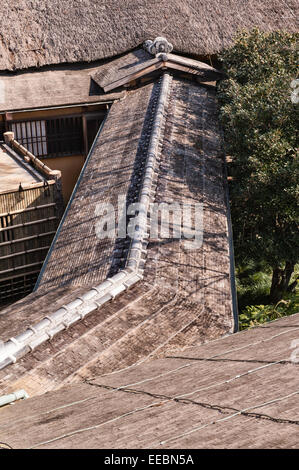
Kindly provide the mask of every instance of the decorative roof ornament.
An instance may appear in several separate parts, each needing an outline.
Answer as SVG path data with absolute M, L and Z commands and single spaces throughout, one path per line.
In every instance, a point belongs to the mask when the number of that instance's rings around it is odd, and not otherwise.
M 155 56 L 160 58 L 163 60 L 167 60 L 167 53 L 170 53 L 173 49 L 173 45 L 169 42 L 168 42 L 166 38 L 162 37 L 156 37 L 154 41 L 148 40 L 144 42 L 143 46 L 146 51 Z

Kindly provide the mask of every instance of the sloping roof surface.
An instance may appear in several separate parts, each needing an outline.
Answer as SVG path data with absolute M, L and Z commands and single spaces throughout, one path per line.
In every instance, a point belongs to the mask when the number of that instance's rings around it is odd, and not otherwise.
M 43 0 L 19 0 L 15 2 L 8 0 L 2 0 L 0 7 L 0 70 L 22 69 L 28 67 L 39 67 L 46 64 L 70 63 L 84 61 L 92 61 L 121 54 L 140 45 L 146 40 L 163 35 L 173 44 L 176 51 L 198 55 L 216 53 L 231 42 L 233 36 L 238 29 L 257 26 L 265 30 L 282 29 L 297 30 L 297 14 L 298 2 L 294 0 L 263 0 L 214 0 L 207 2 L 203 0 L 170 1 L 166 0 L 147 0 L 142 2 L 135 0 L 124 0 L 120 2 L 113 0 L 85 0 L 84 2 L 76 0 L 54 0 L 50 2 Z
M 298 340 L 299 328 L 299 313 L 254 329 L 226 337 L 201 346 L 170 354 L 165 358 L 134 366 L 119 372 L 101 376 L 91 376 L 82 384 L 74 385 L 30 399 L 0 410 L 0 440 L 16 448 L 128 448 L 183 449 L 196 448 L 299 448 L 299 394 L 298 353 L 294 355 L 294 341 Z
M 155 197 L 155 202 L 203 203 L 203 217 L 204 231 L 203 246 L 194 250 L 185 249 L 184 240 L 156 238 L 149 241 L 143 280 L 66 330 L 0 372 L 0 385 L 3 392 L 21 387 L 34 394 L 53 389 L 69 381 L 78 381 L 95 373 L 105 373 L 188 345 L 201 343 L 233 331 L 234 325 L 230 279 L 230 259 L 225 176 L 221 137 L 217 115 L 217 105 L 214 88 L 200 86 L 174 77 L 171 85 L 157 179 Z M 114 103 L 96 143 L 45 268 L 37 291 L 2 312 L 0 316 L 1 340 L 6 340 L 38 322 L 52 311 L 66 304 L 123 267 L 126 260 L 128 247 L 126 239 L 98 240 L 95 234 L 95 209 L 99 203 L 115 201 L 119 193 L 126 193 L 130 202 L 136 201 L 146 155 L 148 138 L 151 133 L 152 114 L 155 103 L 154 99 L 160 86 L 159 81 L 128 93 L 125 99 Z
M 158 58 L 154 57 L 142 48 L 138 48 L 138 49 L 125 55 L 108 62 L 102 66 L 92 74 L 93 79 L 103 88 L 107 85 L 113 81 L 117 79 L 123 78 L 129 74 L 139 69 L 147 62 L 153 64 L 159 62 Z
M 16 155 L 0 144 L 0 192 L 12 190 L 18 191 L 20 183 L 24 185 L 28 186 L 37 182 L 43 181 L 42 176 L 38 177 L 38 174 L 30 169 L 30 166 L 23 161 Z
M 115 238 L 99 240 L 96 233 L 96 224 L 99 220 L 101 214 L 97 214 L 97 208 L 101 204 L 110 203 L 117 209 L 118 195 L 126 195 L 132 185 L 131 181 L 134 175 L 136 157 L 140 159 L 142 133 L 153 85 L 148 86 L 138 90 L 116 104 L 109 115 L 102 133 L 95 145 L 81 181 L 48 263 L 41 282 L 41 288 L 49 289 L 54 286 L 71 283 L 73 285 L 96 285 L 105 280 L 110 272 L 114 257 Z

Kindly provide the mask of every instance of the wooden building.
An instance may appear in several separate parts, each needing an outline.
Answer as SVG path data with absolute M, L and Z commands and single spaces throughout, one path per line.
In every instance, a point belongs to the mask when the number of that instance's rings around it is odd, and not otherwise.
M 39 272 L 55 234 L 64 209 L 61 187 L 61 171 L 53 171 L 17 142 L 13 133 L 4 134 L 8 143 L 0 143 L 0 306 L 7 304 L 31 292 L 36 282 Z
M 62 186 L 65 204 L 67 203 L 82 168 L 86 157 L 100 125 L 104 118 L 109 107 L 115 98 L 122 97 L 117 95 L 105 96 L 99 86 L 91 80 L 91 75 L 98 68 L 94 66 L 73 66 L 70 71 L 69 67 L 47 68 L 46 70 L 14 73 L 5 73 L 0 75 L 0 93 L 4 97 L 0 101 L 0 141 L 5 131 L 13 131 L 17 141 L 54 170 L 59 170 L 62 174 Z

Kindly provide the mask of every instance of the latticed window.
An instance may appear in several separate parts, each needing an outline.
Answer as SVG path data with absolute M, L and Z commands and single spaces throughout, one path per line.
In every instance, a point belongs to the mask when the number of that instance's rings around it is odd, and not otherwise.
M 38 120 L 22 122 L 14 122 L 10 124 L 11 129 L 15 134 L 15 139 L 36 156 L 41 157 L 54 157 L 81 154 L 84 152 L 83 136 L 82 117 L 72 117 L 54 118 L 43 120 Z
M 25 147 L 32 153 L 36 156 L 44 156 L 48 155 L 48 150 L 46 128 L 46 121 L 32 121 L 26 122 L 12 123 L 11 128 L 15 135 L 15 139 Z

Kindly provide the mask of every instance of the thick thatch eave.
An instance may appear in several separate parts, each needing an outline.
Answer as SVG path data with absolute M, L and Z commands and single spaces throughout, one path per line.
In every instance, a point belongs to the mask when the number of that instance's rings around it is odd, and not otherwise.
M 47 2 L 46 0 L 19 0 L 12 5 L 11 0 L 2 0 L 0 7 L 0 70 L 14 70 L 51 64 L 91 61 L 114 56 L 135 48 L 145 40 L 162 35 L 172 42 L 176 51 L 196 55 L 215 54 L 230 43 L 235 32 L 241 28 L 250 29 L 255 26 L 265 30 L 284 29 L 291 31 L 296 30 L 296 0 L 263 0 L 214 0 L 207 2 L 200 0 L 173 1 L 159 0 L 148 0 L 141 2 L 134 0 L 118 2 L 114 0 L 64 0 Z

